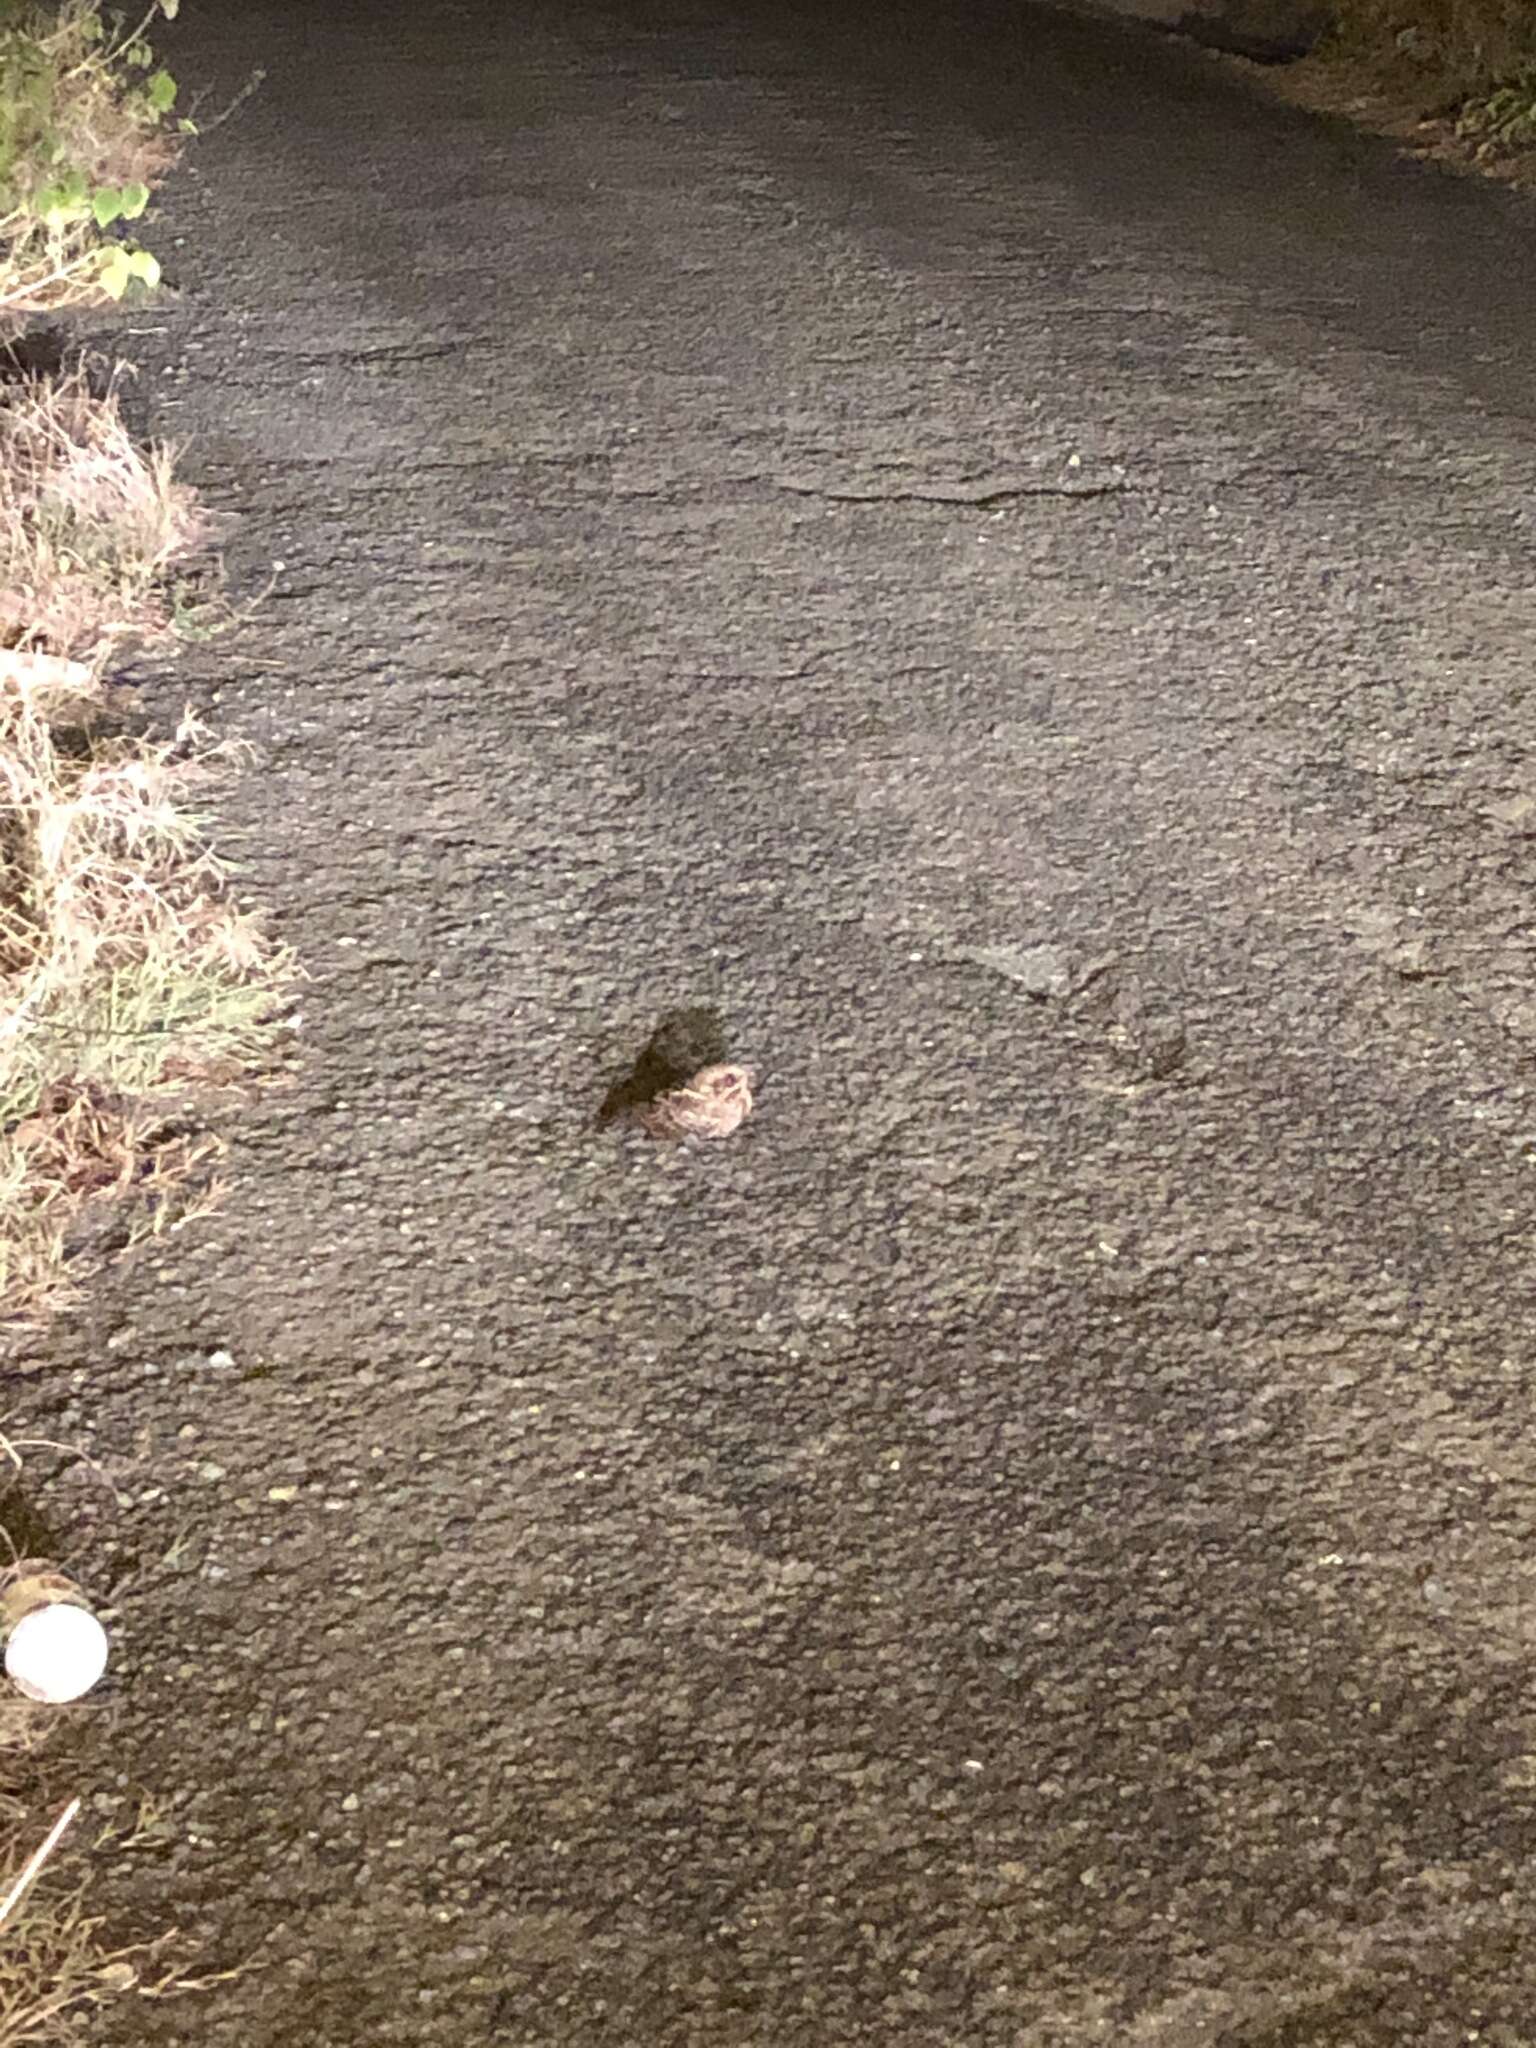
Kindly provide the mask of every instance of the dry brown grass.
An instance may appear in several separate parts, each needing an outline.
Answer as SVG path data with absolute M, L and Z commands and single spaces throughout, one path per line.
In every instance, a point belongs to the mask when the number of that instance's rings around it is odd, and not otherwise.
M 187 1214 L 187 1192 L 217 1150 L 210 1138 L 179 1127 L 166 1102 L 200 1084 L 223 1083 L 261 1060 L 292 965 L 251 916 L 228 898 L 225 869 L 202 842 L 194 803 L 223 762 L 192 721 L 165 743 L 102 735 L 92 727 L 103 707 L 89 700 L 59 706 L 20 663 L 0 664 L 0 816 L 8 830 L 0 858 L 0 1325 L 32 1325 L 64 1297 L 72 1228 L 94 1204 L 132 1196 L 128 1225 L 135 1234 L 168 1228 Z
M 115 389 L 94 393 L 83 370 L 56 380 L 34 379 L 0 387 L 0 647 L 43 650 L 97 664 L 121 641 L 161 636 L 168 625 L 166 573 L 198 550 L 209 537 L 209 524 L 190 489 L 175 480 L 173 449 L 137 447 L 125 426 Z
M 228 872 L 203 841 L 203 805 L 234 759 L 189 716 L 169 739 L 153 740 L 113 727 L 103 667 L 124 643 L 162 637 L 168 629 L 167 577 L 204 540 L 206 523 L 163 452 L 135 448 L 112 392 L 96 396 L 78 374 L 55 386 L 31 382 L 0 390 L 0 913 L 0 1329 L 33 1326 L 67 1294 L 69 1267 L 91 1213 L 116 1200 L 129 1235 L 168 1228 L 204 1199 L 195 1189 L 217 1147 L 175 1121 L 169 1100 L 201 1084 L 227 1081 L 261 1060 L 292 963 L 230 895 Z
M 7 1909 L 0 1925 L 0 2048 L 46 2047 L 80 2040 L 82 2024 L 92 2009 L 128 1995 L 159 2000 L 202 1989 L 231 1973 L 196 1980 L 185 1973 L 190 1949 L 173 1930 L 132 1946 L 112 1946 L 101 1919 L 86 1912 L 82 1894 L 90 1855 L 123 1855 L 164 1842 L 163 1822 L 147 1800 L 129 1807 L 124 1822 L 93 1827 L 81 1813 L 18 1896 L 15 1889 L 64 1812 L 74 1805 L 73 1787 L 48 1745 L 67 1726 L 72 1710 L 40 1705 L 0 1687 L 0 1906 Z M 0 1455 L 11 1448 L 0 1436 Z
M 101 1948 L 99 1923 L 85 1912 L 79 1892 L 59 1898 L 50 1888 L 24 1904 L 0 1943 L 0 2048 L 22 2048 L 22 2044 L 78 2041 L 80 2021 L 89 2009 L 133 1989 L 139 1979 L 134 1957 L 107 1953 Z M 0 1886 L 6 1882 L 7 1869 L 0 1861 Z
M 115 716 L 106 679 L 122 648 L 166 637 L 181 604 L 169 578 L 208 536 L 193 495 L 176 481 L 171 452 L 135 448 L 115 400 L 77 374 L 48 384 L 0 382 L 0 1338 L 41 1321 L 78 1276 L 88 1223 L 110 1210 L 115 1242 L 172 1224 L 205 1199 L 216 1140 L 178 1116 L 179 1097 L 260 1061 L 292 965 L 231 898 L 226 871 L 205 846 L 199 806 L 232 759 L 189 718 L 169 739 L 144 738 Z M 153 68 L 142 23 L 99 14 L 90 0 L 0 0 L 0 342 L 32 315 L 105 300 L 158 278 L 158 265 L 122 229 L 139 218 L 180 145 L 166 120 L 175 84 Z M 78 1872 L 63 1851 L 38 1860 L 57 1804 L 31 1753 L 60 1718 L 0 1689 L 0 2048 L 77 2040 L 90 2008 L 127 1992 L 156 1997 L 178 1987 L 158 1944 L 112 1952 L 81 1903 Z
M 78 1861 L 62 1852 L 51 1859 L 15 1903 L 0 1929 L 0 2048 L 79 2041 L 81 2024 L 90 2010 L 130 1993 L 161 1998 L 194 1987 L 169 1960 L 175 1937 L 115 1950 L 105 1946 L 102 1921 L 85 1910 Z M 28 1821 L 20 1800 L 9 1795 L 0 1770 L 0 1901 L 8 1898 L 46 1837 L 46 1829 Z M 0 1766 L 4 1765 L 5 1734 L 0 1728 Z
M 25 1119 L 12 1137 L 0 1140 L 0 1300 L 6 1304 L 0 1330 L 29 1331 L 78 1295 L 80 1253 L 90 1241 L 89 1226 L 94 1217 L 115 1225 L 116 1245 L 166 1234 L 212 1209 L 219 1193 L 209 1171 L 224 1149 L 218 1138 L 140 1105 L 113 1099 L 73 1083 L 55 1083 L 37 1112 Z
M 102 1953 L 74 1888 L 58 1886 L 57 1864 L 45 1864 L 34 1882 L 18 1896 L 15 1890 L 47 1839 L 53 1814 L 38 1822 L 31 1811 L 47 1804 L 35 1758 L 59 1723 L 58 1716 L 8 1693 L 0 1699 L 0 1899 L 8 1908 L 0 1930 L 0 2048 L 63 2040 L 72 2017 L 80 2014 L 83 2001 L 107 1993 L 112 1979 L 102 1982 L 99 1974 L 118 1960 Z

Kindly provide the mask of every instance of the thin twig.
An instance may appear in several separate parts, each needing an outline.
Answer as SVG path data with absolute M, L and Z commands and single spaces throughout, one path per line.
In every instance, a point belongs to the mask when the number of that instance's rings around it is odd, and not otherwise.
M 33 1884 L 80 1809 L 81 1799 L 77 1795 L 63 1811 L 45 1839 L 26 1864 L 0 1904 L 0 1925 L 4 1924 Z
M 6 296 L 0 298 L 0 311 L 24 309 L 42 292 L 57 284 L 67 281 L 93 260 L 97 253 L 94 248 L 72 259 L 45 275 L 20 284 Z

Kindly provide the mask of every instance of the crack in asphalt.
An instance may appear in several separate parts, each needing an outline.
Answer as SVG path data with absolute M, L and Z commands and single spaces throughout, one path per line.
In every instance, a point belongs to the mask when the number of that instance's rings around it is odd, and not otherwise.
M 1022 500 L 1095 500 L 1136 495 L 1136 487 L 1124 481 L 1076 486 L 988 483 L 862 490 L 765 475 L 721 479 L 648 488 L 617 488 L 608 495 L 626 501 L 681 503 L 715 491 L 759 489 L 828 503 L 872 506 L 913 504 L 980 510 Z
M 929 504 L 943 507 L 982 508 L 1032 499 L 1091 500 L 1133 495 L 1133 487 L 1124 483 L 1077 486 L 1021 485 L 989 485 L 924 488 L 920 487 L 888 491 L 861 491 L 800 484 L 776 478 L 772 486 L 793 495 L 844 504 Z

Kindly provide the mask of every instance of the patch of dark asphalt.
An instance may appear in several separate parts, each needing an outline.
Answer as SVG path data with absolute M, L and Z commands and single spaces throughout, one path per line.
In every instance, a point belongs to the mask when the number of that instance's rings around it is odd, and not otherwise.
M 311 969 L 305 1072 L 239 1131 L 225 1214 L 114 1277 L 28 1389 L 50 1434 L 88 1441 L 123 1495 L 61 1478 L 45 1506 L 80 1575 L 118 1603 L 116 1677 L 77 1731 L 79 1781 L 103 1814 L 154 1801 L 156 1827 L 103 1861 L 100 1894 L 128 1929 L 175 1922 L 240 1974 L 191 2003 L 109 2008 L 102 2042 L 460 2044 L 1259 2044 L 1525 2042 L 1535 2002 L 1536 1729 L 1530 1717 L 1531 1131 L 1529 426 L 1491 411 L 1488 354 L 1530 254 L 1513 212 L 1250 98 L 1191 54 L 1101 25 L 999 8 L 258 5 L 187 21 L 177 68 L 227 94 L 260 62 L 270 78 L 171 196 L 181 298 L 125 327 L 146 427 L 194 435 L 188 469 L 233 514 L 236 587 L 276 586 L 244 638 L 149 686 L 172 708 L 191 685 L 265 758 L 240 789 L 231 842 Z M 668 1149 L 594 1117 L 668 1012 L 697 1012 L 761 1077 L 756 1116 L 725 1145 Z

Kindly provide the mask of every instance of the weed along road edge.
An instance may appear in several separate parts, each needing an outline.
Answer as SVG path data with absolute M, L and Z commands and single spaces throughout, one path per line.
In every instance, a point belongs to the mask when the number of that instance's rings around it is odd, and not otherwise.
M 208 845 L 211 797 L 241 750 L 220 746 L 201 719 L 173 708 L 162 723 L 138 715 L 135 687 L 147 661 L 173 662 L 177 644 L 226 618 L 208 522 L 170 447 L 141 442 L 122 404 L 123 366 L 92 356 L 77 316 L 122 314 L 159 286 L 150 205 L 196 125 L 175 112 L 177 79 L 156 61 L 151 36 L 177 13 L 176 0 L 158 0 L 133 23 L 84 1 L 11 0 L 0 24 L 0 1380 L 0 2043 L 66 2043 L 103 2000 L 162 1994 L 181 1981 L 173 1932 L 123 1946 L 84 1902 L 92 1851 L 133 1833 L 112 1822 L 83 1829 L 68 1739 L 111 1662 L 110 1633 L 58 1554 L 79 1534 L 88 1578 L 105 1568 L 88 1528 L 52 1527 L 38 1506 L 63 1468 L 105 1475 L 71 1442 L 34 1434 L 18 1358 L 47 1359 L 50 1318 L 84 1298 L 101 1265 L 208 1212 L 221 1144 L 210 1119 L 278 1060 L 293 966 Z
M 260 750 L 232 798 L 225 839 L 309 973 L 302 1073 L 253 1104 L 218 1217 L 119 1270 L 50 1341 L 40 1425 L 89 1444 L 122 1500 L 80 1470 L 48 1510 L 113 1601 L 114 1672 L 72 1738 L 88 1817 L 150 1816 L 102 1855 L 99 1900 L 128 1928 L 177 1925 L 209 1971 L 238 1970 L 194 2000 L 108 2007 L 101 2044 L 1077 2048 L 1079 2043 L 1517 2048 L 1535 2013 L 1529 1507 L 1531 214 L 1258 96 L 1204 56 L 1122 24 L 985 4 L 281 8 L 272 0 L 177 21 L 168 60 L 216 103 L 268 73 L 167 196 L 175 296 L 123 325 L 139 428 L 189 440 L 185 473 L 216 509 L 236 592 L 271 586 L 247 640 L 207 654 L 219 725 Z M 669 1068 L 674 1136 L 718 1091 L 735 1126 L 719 1140 L 662 1141 L 617 1114 L 637 1062 L 688 1041 Z

